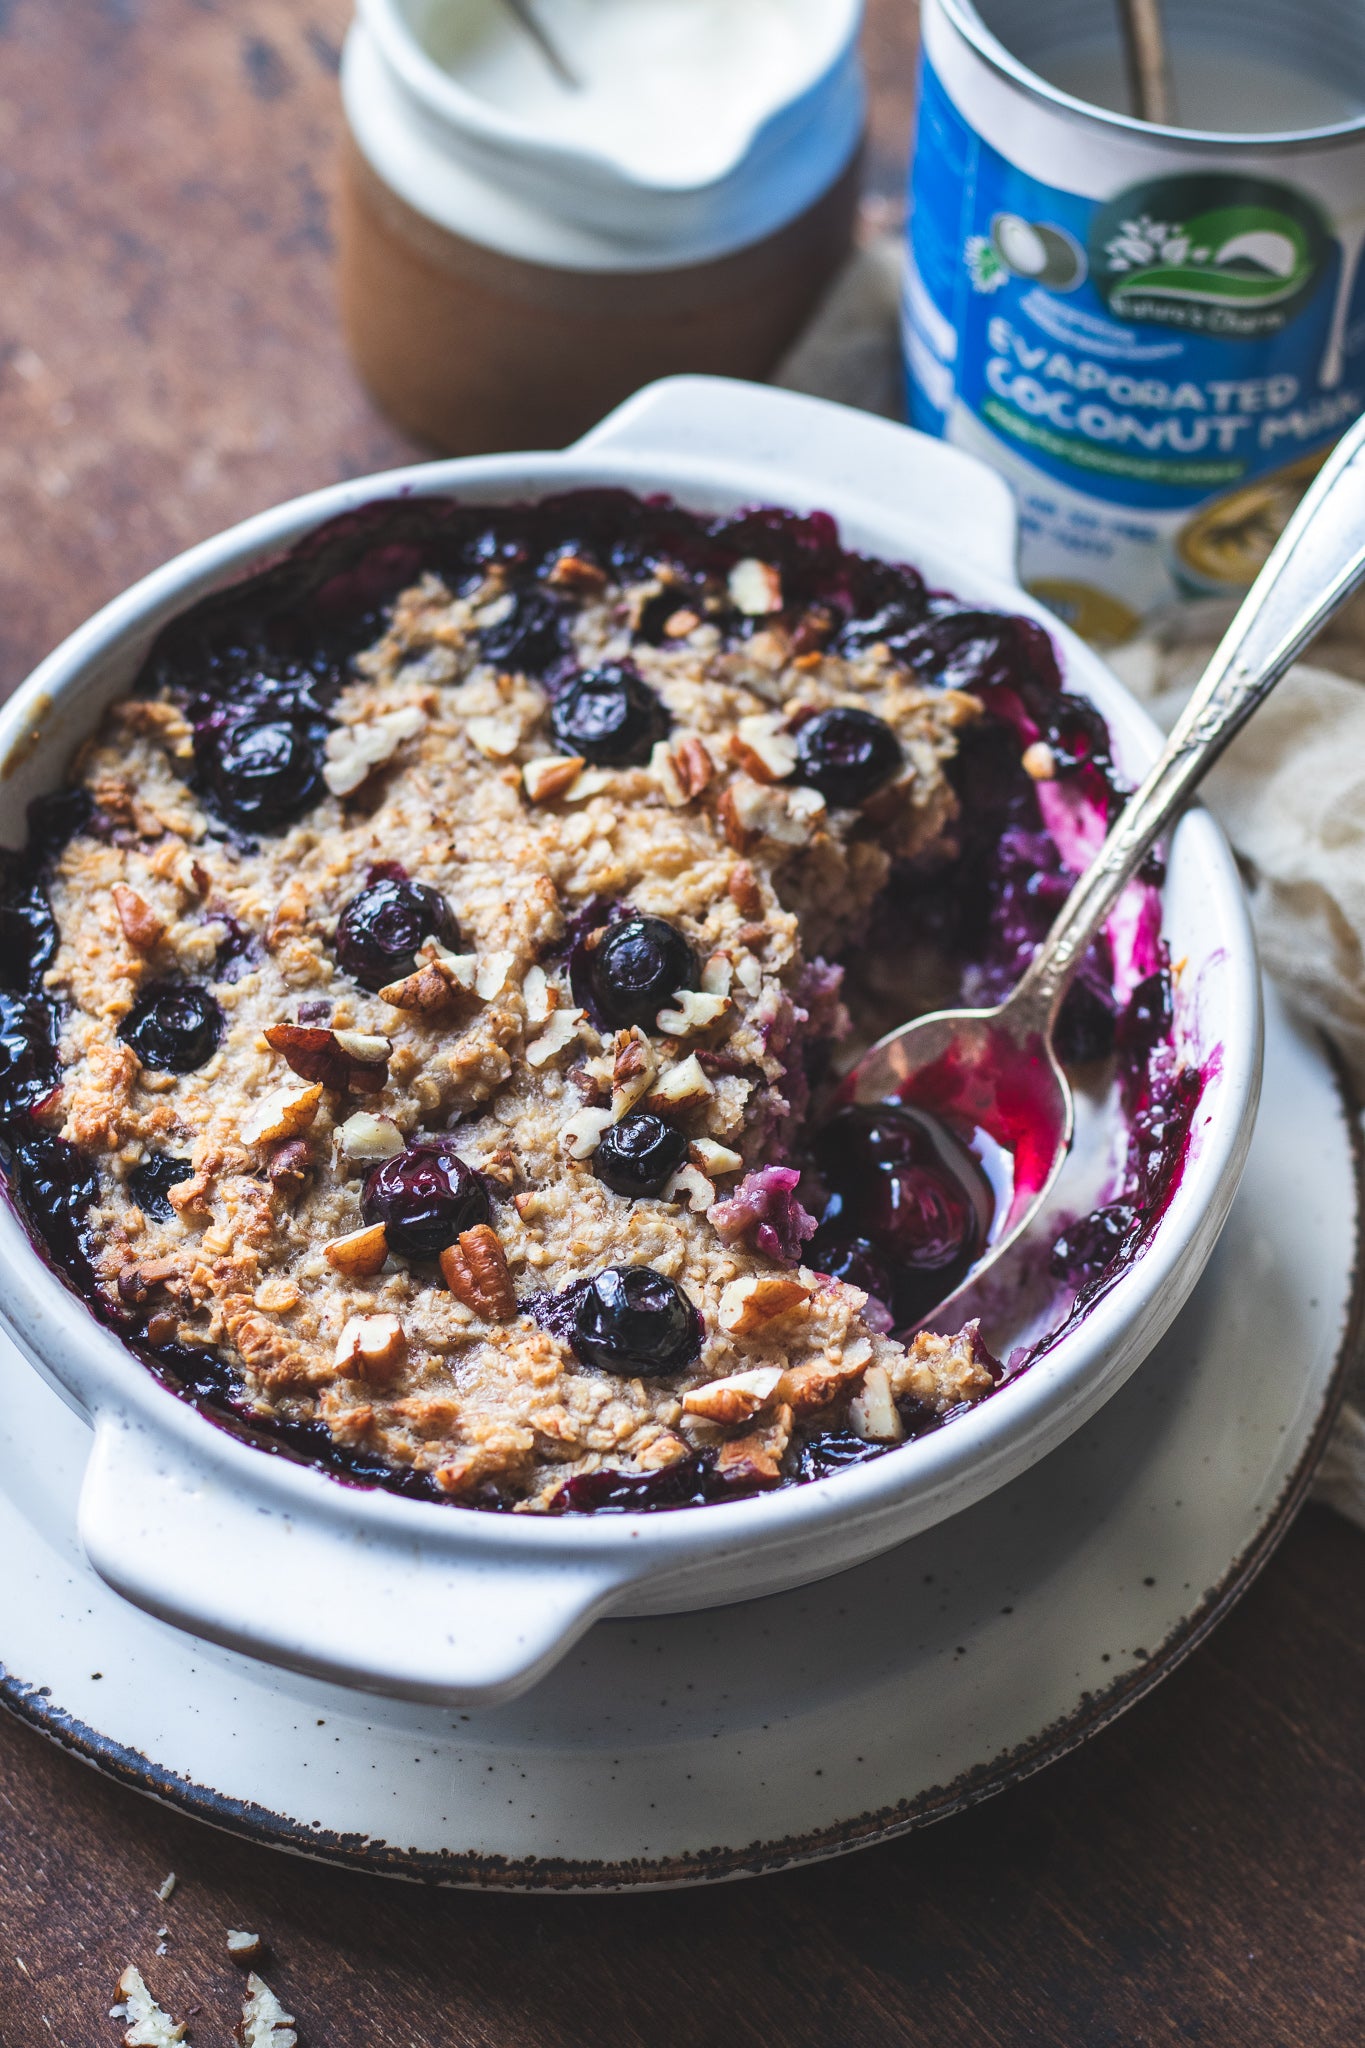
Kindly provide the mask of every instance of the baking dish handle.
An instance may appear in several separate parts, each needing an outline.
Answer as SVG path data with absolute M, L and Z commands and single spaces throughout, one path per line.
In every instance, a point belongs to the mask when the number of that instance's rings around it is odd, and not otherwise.
M 557 1544 L 556 1555 L 507 1559 L 506 1545 L 484 1545 L 481 1531 L 442 1527 L 433 1542 L 419 1532 L 376 1531 L 347 1510 L 345 1489 L 319 1513 L 316 1499 L 292 1514 L 275 1486 L 257 1486 L 232 1452 L 260 1460 L 261 1451 L 227 1442 L 223 1460 L 197 1459 L 132 1417 L 107 1411 L 99 1417 L 79 1501 L 78 1530 L 88 1559 L 103 1579 L 133 1604 L 184 1630 L 254 1657 L 361 1690 L 454 1706 L 493 1707 L 525 1691 L 565 1653 L 619 1590 L 608 1566 Z
M 968 562 L 985 572 L 1017 584 L 1017 519 L 1013 493 L 1001 477 L 978 458 L 902 424 L 834 402 L 772 386 L 709 376 L 676 376 L 646 386 L 613 411 L 574 446 L 574 453 L 623 455 L 637 449 L 643 459 L 696 460 L 701 483 L 732 461 L 749 473 L 768 466 L 773 471 L 772 495 L 781 503 L 828 491 L 845 525 L 864 507 L 871 518 L 892 516 L 905 528 L 918 528 L 936 557 Z

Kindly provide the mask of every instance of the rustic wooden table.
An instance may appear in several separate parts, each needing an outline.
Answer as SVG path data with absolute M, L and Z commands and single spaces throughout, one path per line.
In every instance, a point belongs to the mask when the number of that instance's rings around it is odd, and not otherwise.
M 497 1898 L 430 1892 L 317 1869 L 212 1833 L 109 1784 L 16 1724 L 0 1724 L 0 2044 L 81 2048 L 117 2038 L 106 2014 L 117 1971 L 136 1958 L 203 2044 L 226 2043 L 237 1980 L 222 1947 L 227 1925 L 260 1929 L 272 1946 L 268 1975 L 300 2019 L 306 2048 L 568 2048 L 917 2043 L 922 2048 L 1236 2043 L 1239 2048 L 1360 2048 L 1365 2018 L 1365 1537 L 1310 1509 L 1239 1610 L 1166 1686 L 1087 1748 L 965 1818 L 839 1863 L 710 1893 L 594 1900 Z M 11 687 L 41 653 L 118 588 L 186 544 L 295 490 L 404 459 L 411 451 L 371 409 L 347 366 L 333 320 L 330 224 L 341 0 L 0 0 L 0 686 Z M 914 30 L 911 0 L 873 0 L 874 182 L 898 188 L 911 110 Z M 153 1891 L 171 1867 L 181 1882 L 168 1906 Z

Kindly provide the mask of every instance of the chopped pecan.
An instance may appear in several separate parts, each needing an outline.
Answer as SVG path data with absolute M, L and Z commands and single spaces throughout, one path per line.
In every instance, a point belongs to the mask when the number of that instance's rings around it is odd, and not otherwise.
M 847 1345 L 838 1364 L 825 1356 L 788 1369 L 783 1378 L 782 1396 L 798 1415 L 823 1409 L 859 1382 L 867 1369 L 871 1355 L 871 1346 L 867 1339 L 855 1339 Z
M 703 1137 L 692 1141 L 690 1152 L 695 1161 L 705 1173 L 711 1176 L 738 1171 L 744 1163 L 742 1155 L 731 1148 L 711 1139 Z
M 605 573 L 595 562 L 567 550 L 557 558 L 546 579 L 552 587 L 588 594 L 600 592 L 606 587 L 607 578 Z
M 178 1277 L 178 1267 L 172 1259 L 161 1259 L 126 1268 L 118 1275 L 117 1290 L 120 1298 L 126 1305 L 141 1306 L 153 1291 L 165 1287 Z
M 832 634 L 835 622 L 833 613 L 825 606 L 816 604 L 809 607 L 798 621 L 792 636 L 792 654 L 797 658 L 814 654 L 818 656 L 823 650 Z
M 302 880 L 296 877 L 285 888 L 267 929 L 264 942 L 268 951 L 275 952 L 302 929 L 308 915 L 308 890 Z
M 712 1181 L 703 1174 L 695 1164 L 686 1163 L 673 1173 L 664 1187 L 663 1198 L 669 1201 L 686 1202 L 689 1210 L 703 1215 L 715 1201 L 717 1191 Z
M 460 1234 L 456 1242 L 440 1254 L 439 1265 L 447 1284 L 456 1297 L 475 1313 L 489 1321 L 506 1322 L 516 1314 L 516 1300 L 504 1250 L 496 1233 L 488 1224 L 480 1224 Z
M 617 1048 L 613 1062 L 612 1079 L 614 1085 L 619 1085 L 646 1072 L 650 1064 L 650 1050 L 644 1036 L 636 1026 Z
M 381 1270 L 387 1255 L 386 1227 L 381 1223 L 363 1227 L 323 1245 L 323 1254 L 334 1269 L 350 1277 L 369 1277 Z
M 681 607 L 669 615 L 663 626 L 664 636 L 669 639 L 682 639 L 693 631 L 701 624 L 700 614 L 687 607 Z
M 704 1070 L 697 1055 L 693 1053 L 657 1078 L 646 1097 L 646 1106 L 657 1112 L 665 1112 L 695 1105 L 711 1097 L 715 1091 Z
M 612 1064 L 611 1089 L 611 1112 L 613 1121 L 620 1121 L 650 1087 L 656 1070 L 654 1050 L 639 1027 L 631 1027 L 630 1031 L 618 1034 Z
M 861 1388 L 850 1403 L 849 1424 L 854 1434 L 870 1441 L 898 1442 L 904 1437 L 905 1427 L 895 1402 L 890 1376 L 884 1366 L 873 1364 L 866 1367 Z
M 722 795 L 718 811 L 727 841 L 738 851 L 746 851 L 763 837 L 787 846 L 806 845 L 824 821 L 827 807 L 820 793 L 803 785 L 788 789 L 771 782 L 763 783 L 742 772 L 734 777 Z
M 342 1153 L 349 1161 L 371 1165 L 398 1156 L 406 1149 L 403 1135 L 392 1118 L 359 1111 L 345 1120 L 338 1134 Z
M 392 1049 L 389 1039 L 351 1031 L 282 1023 L 267 1028 L 264 1035 L 273 1049 L 281 1053 L 290 1067 L 304 1079 L 334 1089 L 364 1094 L 381 1092 L 387 1079 L 387 1065 Z
M 311 1176 L 311 1157 L 307 1141 L 301 1137 L 293 1137 L 275 1145 L 267 1157 L 267 1173 L 272 1189 L 291 1208 L 303 1196 Z
M 602 1137 L 613 1121 L 612 1112 L 607 1108 L 585 1106 L 572 1115 L 561 1127 L 559 1134 L 561 1148 L 572 1158 L 581 1160 L 589 1156 L 597 1149 Z
M 728 844 L 740 853 L 747 852 L 756 844 L 759 834 L 743 823 L 735 799 L 732 785 L 727 785 L 721 794 L 717 807 L 717 813 L 723 834 Z
M 702 740 L 694 734 L 681 736 L 673 748 L 673 759 L 675 771 L 688 797 L 692 798 L 702 793 L 715 775 L 715 764 L 708 749 Z
M 715 1468 L 718 1479 L 729 1485 L 771 1486 L 781 1479 L 781 1461 L 790 1439 L 793 1418 L 791 1409 L 784 1404 L 778 1407 L 770 1421 L 742 1437 L 721 1444 Z
M 783 723 L 780 713 L 741 718 L 737 731 L 730 736 L 729 753 L 732 760 L 759 783 L 781 782 L 793 773 L 797 764 L 796 746 L 790 735 L 782 729 Z
M 561 795 L 574 784 L 586 764 L 583 757 L 571 756 L 539 757 L 526 763 L 522 770 L 522 781 L 528 799 L 533 803 L 548 802 Z
M 479 1163 L 479 1172 L 486 1178 L 509 1190 L 515 1186 L 520 1177 L 520 1166 L 514 1153 L 503 1146 Z
M 682 1405 L 685 1411 L 723 1425 L 730 1425 L 748 1421 L 770 1401 L 778 1390 L 784 1375 L 781 1365 L 755 1368 L 719 1379 L 684 1393 Z
M 382 1000 L 397 1008 L 429 1014 L 447 1007 L 462 993 L 460 982 L 448 964 L 438 959 L 424 963 L 409 975 L 380 989 L 379 993 Z
M 250 1145 L 296 1137 L 314 1122 L 322 1094 L 321 1084 L 315 1081 L 300 1087 L 282 1086 L 271 1091 L 257 1103 L 242 1124 L 240 1134 L 244 1143 Z
M 729 895 L 743 916 L 752 919 L 760 916 L 764 908 L 764 899 L 753 868 L 747 861 L 739 861 L 731 870 L 727 885 Z
M 334 1363 L 343 1372 L 361 1378 L 383 1380 L 393 1377 L 402 1367 L 407 1357 L 407 1339 L 399 1318 L 391 1312 L 354 1316 L 345 1325 L 337 1344 Z
M 767 1334 L 772 1323 L 800 1308 L 809 1301 L 811 1289 L 790 1275 L 774 1274 L 743 1277 L 729 1283 L 722 1292 L 718 1313 L 720 1326 L 732 1335 L 744 1337 Z
M 350 795 L 360 788 L 374 770 L 391 759 L 400 745 L 421 730 L 426 722 L 426 714 L 418 705 L 407 705 L 365 721 L 334 728 L 326 740 L 323 779 L 336 796 Z
M 526 1061 L 533 1068 L 540 1068 L 577 1037 L 585 1019 L 585 1013 L 580 1007 L 556 1009 L 552 1012 L 544 1031 L 524 1048 Z
M 678 990 L 674 997 L 675 1007 L 661 1009 L 656 1016 L 657 1030 L 671 1037 L 680 1038 L 708 1029 L 722 1018 L 733 1007 L 727 994 L 713 994 L 698 990 Z
M 131 945 L 140 952 L 150 952 L 158 945 L 166 930 L 165 922 L 152 909 L 140 894 L 123 883 L 114 883 L 112 892 L 119 920 L 125 936 Z
M 735 563 L 728 576 L 728 591 L 731 601 L 740 612 L 748 616 L 765 616 L 780 611 L 783 605 L 783 591 L 779 572 L 773 564 L 754 557 L 747 557 Z

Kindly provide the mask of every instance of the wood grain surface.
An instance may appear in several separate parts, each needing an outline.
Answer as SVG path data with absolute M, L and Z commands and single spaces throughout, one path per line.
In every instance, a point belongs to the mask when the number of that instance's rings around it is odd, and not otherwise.
M 1321 1511 L 1309 1511 L 1238 1612 L 1161 1690 L 1083 1751 L 964 1818 L 836 1864 L 707 1893 L 576 1901 L 450 1895 L 329 1872 L 221 1837 L 120 1790 L 15 1724 L 0 1720 L 0 2048 L 90 2048 L 119 2039 L 106 2015 L 118 1970 L 136 1960 L 203 2048 L 227 2047 L 242 1983 L 223 1946 L 228 1925 L 259 1931 L 271 1945 L 265 1972 L 300 2020 L 304 2048 L 886 2048 L 1146 2048 L 1360 2048 L 1365 2036 L 1365 1538 Z M 0 0 L 0 686 L 6 689 L 95 606 L 178 548 L 296 490 L 407 459 L 413 451 L 374 413 L 345 362 L 333 317 L 330 231 L 343 0 Z M 868 45 L 874 71 L 872 177 L 883 192 L 899 188 L 912 101 L 914 18 L 908 0 L 872 0 Z M 181 1882 L 165 1907 L 154 1888 L 172 1867 Z

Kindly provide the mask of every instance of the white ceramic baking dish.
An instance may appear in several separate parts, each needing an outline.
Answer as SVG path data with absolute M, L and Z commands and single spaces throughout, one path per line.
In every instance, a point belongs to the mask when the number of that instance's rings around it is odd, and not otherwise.
M 1210 1071 L 1183 1180 L 1144 1252 L 1079 1326 L 1014 1382 L 946 1429 L 836 1476 L 755 1499 L 655 1515 L 543 1518 L 484 1514 L 356 1487 L 233 1438 L 159 1384 L 41 1260 L 9 1204 L 0 1202 L 0 1317 L 41 1373 L 93 1427 L 78 1524 L 91 1563 L 126 1598 L 184 1628 L 267 1660 L 391 1695 L 485 1705 L 514 1696 L 547 1670 L 595 1618 L 729 1603 L 817 1579 L 884 1550 L 973 1502 L 1046 1454 L 1108 1398 L 1149 1351 L 1189 1294 L 1228 1213 L 1250 1140 L 1259 1088 L 1262 1016 L 1254 946 L 1235 865 L 1213 820 L 1197 810 L 1176 831 L 1165 892 L 1165 927 L 1191 1001 L 1182 1014 L 1187 1047 Z M 1120 766 L 1134 777 L 1156 749 L 1156 729 L 1095 656 L 1017 586 L 1014 513 L 1006 485 L 972 458 L 911 431 L 822 401 L 721 380 L 681 378 L 644 390 L 566 452 L 440 462 L 332 486 L 255 517 L 182 555 L 111 603 L 48 658 L 0 713 L 0 842 L 21 843 L 27 801 L 59 782 L 76 746 L 133 676 L 158 628 L 199 597 L 244 575 L 335 514 L 397 492 L 517 500 L 590 484 L 667 492 L 704 511 L 760 502 L 833 512 L 848 545 L 919 565 L 930 580 L 974 601 L 1040 616 L 1058 641 L 1069 685 L 1090 694 L 1111 724 Z

